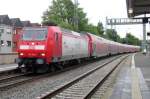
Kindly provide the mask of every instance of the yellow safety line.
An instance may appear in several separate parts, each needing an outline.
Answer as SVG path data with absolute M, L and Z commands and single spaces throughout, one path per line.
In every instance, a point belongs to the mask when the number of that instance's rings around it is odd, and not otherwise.
M 131 74 L 132 78 L 131 76 L 132 80 L 132 99 L 142 99 L 140 87 L 139 83 L 140 84 L 138 75 L 137 70 L 135 66 L 134 58 L 135 54 L 132 56 L 132 63 L 131 70 Z

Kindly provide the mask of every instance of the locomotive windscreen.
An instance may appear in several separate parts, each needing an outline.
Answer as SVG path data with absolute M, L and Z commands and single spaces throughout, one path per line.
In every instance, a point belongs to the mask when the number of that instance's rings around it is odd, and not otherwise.
M 23 29 L 22 41 L 23 40 L 45 40 L 47 35 L 47 28 L 26 28 L 28 29 Z

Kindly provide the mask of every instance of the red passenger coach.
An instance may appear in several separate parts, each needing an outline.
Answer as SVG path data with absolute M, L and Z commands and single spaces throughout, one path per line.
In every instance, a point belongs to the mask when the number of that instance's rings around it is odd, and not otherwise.
M 91 48 L 91 54 L 92 52 L 91 56 L 96 57 L 100 57 L 108 55 L 109 51 L 108 44 L 109 46 L 109 44 L 108 40 L 105 39 L 101 37 L 88 33 L 87 34 L 89 37 L 91 41 L 90 42 L 91 46 L 90 44 Z

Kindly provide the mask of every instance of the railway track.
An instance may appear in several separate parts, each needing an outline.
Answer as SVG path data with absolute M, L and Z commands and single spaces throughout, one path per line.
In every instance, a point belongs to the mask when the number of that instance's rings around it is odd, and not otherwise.
M 12 73 L 10 73 L 4 74 L 0 76 L 0 83 L 6 81 L 7 81 L 10 80 L 8 81 L 15 79 L 15 78 L 27 75 L 27 72 L 26 74 L 24 73 L 17 73 L 12 71 Z
M 58 86 L 48 92 L 46 92 L 37 97 L 37 99 L 62 99 L 66 98 L 73 99 L 79 98 L 80 99 L 86 99 L 90 97 L 91 97 L 98 87 L 102 85 L 109 76 L 117 67 L 127 56 L 124 56 L 110 61 L 101 65 L 100 66 L 93 69 L 73 79 L 69 81 L 68 82 Z
M 32 79 L 32 77 L 27 76 L 31 74 L 32 73 L 28 73 L 26 74 L 18 74 L 6 75 L 1 78 L 0 79 L 0 90 L 3 90 L 11 88 L 17 86 L 26 82 Z
M 22 74 L 18 74 L 16 73 L 12 70 L 13 71 L 8 71 L 7 73 L 7 71 L 1 74 L 0 77 L 0 91 L 3 91 L 7 89 L 11 89 L 10 88 L 18 86 L 22 84 L 29 83 L 29 82 L 43 78 L 49 77 L 60 73 L 63 72 L 70 70 L 74 68 L 77 68 L 77 65 L 76 67 L 72 67 L 64 69 L 63 70 L 50 73 L 46 74 L 39 75 L 35 75 L 31 73 Z
M 67 68 L 63 70 L 59 71 L 46 74 L 40 75 L 34 76 L 36 75 L 32 76 L 34 75 L 29 75 L 32 73 L 23 74 L 19 74 L 15 73 L 15 70 L 12 70 L 4 72 L 1 74 L 0 75 L 0 91 L 1 91 L 12 88 L 13 87 L 15 87 L 23 84 L 28 83 L 32 81 L 47 77 L 58 74 L 59 73 L 64 72 L 70 70 L 74 68 L 76 68 L 79 66 L 72 66 L 74 67 Z M 81 64 L 83 65 L 88 64 L 89 62 L 86 63 Z M 93 62 L 97 61 L 98 60 L 93 60 L 95 61 L 92 61 Z M 91 63 L 91 60 L 90 62 Z
M 12 70 L 1 71 L 0 74 L 0 79 L 7 77 L 11 75 L 17 74 L 16 73 L 17 70 L 16 69 L 12 69 Z
M 13 96 L 13 99 L 34 99 L 39 96 L 46 92 L 50 92 L 51 90 L 55 90 L 59 85 L 64 84 L 84 73 L 99 66 L 99 65 L 104 66 L 101 64 L 106 64 L 108 62 L 113 61 L 122 56 L 123 55 L 118 55 L 120 56 L 107 57 L 103 59 L 102 57 L 100 60 L 94 61 L 90 61 L 80 64 L 66 68 L 64 70 L 51 73 L 42 75 L 36 75 L 36 78 L 34 78 L 24 83 L 20 83 L 18 87 L 18 85 L 11 86 L 14 88 L 9 87 L 11 88 L 8 87 L 9 90 L 0 90 L 0 95 L 2 99 L 11 99 Z M 15 86 L 17 87 L 14 87 Z

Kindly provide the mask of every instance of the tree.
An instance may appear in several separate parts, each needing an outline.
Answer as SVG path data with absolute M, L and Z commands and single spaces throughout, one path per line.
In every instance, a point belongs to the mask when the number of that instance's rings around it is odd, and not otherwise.
M 62 27 L 66 28 L 66 27 L 70 29 L 73 29 L 73 19 L 74 5 L 72 1 L 70 0 L 53 0 L 52 2 L 52 6 L 50 6 L 48 10 L 44 12 L 44 14 L 42 18 L 43 18 L 43 22 L 42 22 L 43 24 L 49 22 L 53 22 Z
M 86 13 L 84 13 L 82 8 L 78 8 L 77 10 L 78 16 L 78 31 L 86 31 L 88 26 L 88 18 L 86 18 Z
M 86 30 L 85 31 L 99 36 L 97 26 L 91 25 L 93 24 L 89 24 L 86 26 Z
M 56 25 L 57 23 L 57 25 L 62 27 L 65 28 L 80 32 L 83 31 L 92 33 L 96 35 L 101 35 L 102 37 L 103 33 L 103 25 L 100 21 L 97 26 L 95 26 L 91 24 L 89 24 L 88 19 L 86 16 L 87 16 L 85 12 L 84 12 L 82 8 L 80 8 L 74 4 L 73 3 L 71 0 L 53 0 L 52 3 L 52 4 L 47 11 L 44 12 L 42 19 L 43 19 L 42 23 L 48 25 L 49 22 L 52 25 Z M 78 22 L 78 29 L 77 26 L 75 23 L 76 19 Z M 74 12 L 75 10 L 77 13 L 77 17 Z
M 135 45 L 140 45 L 141 43 L 141 41 L 130 33 L 127 33 L 125 39 L 124 37 L 124 42 L 128 43 L 126 44 Z
M 112 29 L 107 29 L 106 31 L 105 38 L 118 42 L 121 42 L 121 39 L 119 35 L 118 35 L 116 30 Z
M 41 23 L 46 23 L 47 21 L 49 22 L 53 22 L 57 24 L 59 25 L 57 26 L 59 26 L 70 29 L 77 31 L 82 31 L 86 30 L 86 28 L 88 23 L 88 19 L 86 17 L 86 13 L 84 13 L 82 8 L 78 8 L 76 5 L 75 6 L 71 0 L 53 0 L 52 3 L 52 4 L 47 11 L 44 12 L 44 14 L 42 18 L 43 18 L 43 22 Z M 77 30 L 77 26 L 73 23 L 75 23 L 75 12 L 74 14 L 75 9 L 76 9 L 78 17 L 77 18 L 79 27 L 78 29 L 80 30 Z
M 104 34 L 104 31 L 103 24 L 99 21 L 97 25 L 98 34 L 101 36 L 105 35 Z

